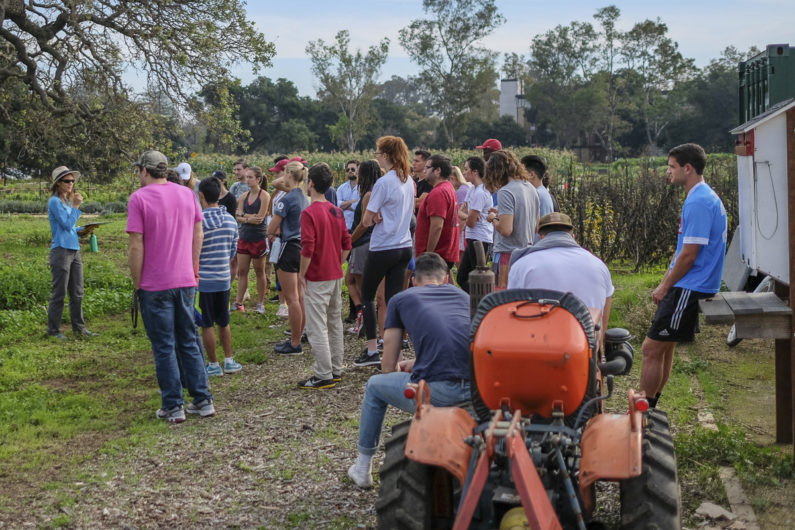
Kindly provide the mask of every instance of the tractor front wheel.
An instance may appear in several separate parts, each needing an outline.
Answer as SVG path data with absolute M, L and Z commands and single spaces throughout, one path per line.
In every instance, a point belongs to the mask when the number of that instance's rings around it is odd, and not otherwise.
M 673 441 L 670 431 L 667 415 L 660 410 L 650 409 L 646 417 L 647 423 L 644 429 L 642 445 L 642 473 L 637 477 L 622 481 L 620 485 L 621 509 L 621 528 L 626 529 L 655 528 L 661 530 L 680 529 L 680 495 Z
M 444 469 L 426 465 L 408 459 L 405 455 L 405 448 L 411 421 L 407 421 L 393 426 L 391 437 L 385 441 L 385 460 L 380 472 L 380 484 L 379 497 L 375 505 L 378 519 L 378 529 L 401 529 L 412 530 L 452 528 L 455 517 L 458 481 Z

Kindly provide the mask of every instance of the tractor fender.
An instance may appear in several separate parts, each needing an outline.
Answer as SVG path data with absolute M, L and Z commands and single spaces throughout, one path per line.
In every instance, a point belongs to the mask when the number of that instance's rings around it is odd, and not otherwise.
M 412 421 L 406 443 L 405 454 L 407 458 L 420 463 L 444 468 L 464 484 L 473 449 L 465 440 L 471 436 L 477 424 L 466 410 L 456 407 L 434 407 L 428 403 L 418 404 L 417 411 Z
M 598 480 L 617 481 L 639 476 L 642 470 L 641 444 L 642 440 L 642 413 L 635 410 L 627 414 L 599 414 L 590 420 L 584 430 L 581 441 L 582 458 L 580 462 L 579 485 L 580 493 L 589 514 L 593 508 L 592 485 Z

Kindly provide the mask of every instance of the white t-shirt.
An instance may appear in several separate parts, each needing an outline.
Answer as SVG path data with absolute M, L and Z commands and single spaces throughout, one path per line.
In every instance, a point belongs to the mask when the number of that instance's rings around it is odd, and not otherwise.
M 412 243 L 410 227 L 414 206 L 414 184 L 412 179 L 408 178 L 402 183 L 394 170 L 390 170 L 387 174 L 376 181 L 371 193 L 370 200 L 367 206 L 367 210 L 374 213 L 380 213 L 383 219 L 381 223 L 376 224 L 373 230 L 370 241 L 370 251 L 376 251 L 410 247 Z
M 493 206 L 493 201 L 492 194 L 486 190 L 485 185 L 481 183 L 478 187 L 473 187 L 469 190 L 465 201 L 470 212 L 474 210 L 480 212 L 480 217 L 476 222 L 474 227 L 466 227 L 465 239 L 472 239 L 492 243 L 494 226 L 486 220 L 489 211 Z
M 507 288 L 549 289 L 564 292 L 571 292 L 583 301 L 587 307 L 603 311 L 606 298 L 613 295 L 614 291 L 610 273 L 606 265 L 598 258 L 585 249 L 573 247 L 558 247 L 530 253 L 517 260 L 510 268 Z

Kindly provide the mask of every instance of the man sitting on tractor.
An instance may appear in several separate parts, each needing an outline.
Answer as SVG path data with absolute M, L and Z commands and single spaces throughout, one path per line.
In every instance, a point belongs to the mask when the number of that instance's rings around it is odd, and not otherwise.
M 518 288 L 541 288 L 573 293 L 585 303 L 594 318 L 594 324 L 600 324 L 600 330 L 597 335 L 599 351 L 603 351 L 604 333 L 607 328 L 614 290 L 609 269 L 600 259 L 578 245 L 572 234 L 573 226 L 570 216 L 562 213 L 555 212 L 542 216 L 538 225 L 539 241 L 529 248 L 514 251 L 511 258 L 507 289 Z
M 358 487 L 367 488 L 372 486 L 372 458 L 378 447 L 385 411 L 390 404 L 406 412 L 414 413 L 416 402 L 404 395 L 405 389 L 423 379 L 429 384 L 431 404 L 435 406 L 452 406 L 470 399 L 468 338 L 470 319 L 469 296 L 462 290 L 445 282 L 448 272 L 447 263 L 436 253 L 424 253 L 416 258 L 415 286 L 394 296 L 388 304 L 385 326 L 384 351 L 381 363 L 382 373 L 371 377 L 366 386 L 360 421 L 357 458 L 347 474 Z M 404 330 L 408 332 L 416 352 L 416 360 L 400 360 L 401 341 Z

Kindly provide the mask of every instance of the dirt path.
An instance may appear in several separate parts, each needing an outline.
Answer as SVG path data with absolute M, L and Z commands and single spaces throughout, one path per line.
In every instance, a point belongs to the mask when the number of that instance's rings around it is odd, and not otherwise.
M 350 370 L 336 388 L 323 391 L 303 391 L 294 387 L 299 378 L 311 374 L 311 351 L 301 357 L 273 358 L 261 365 L 246 365 L 242 373 L 212 379 L 218 413 L 215 418 L 199 419 L 191 416 L 184 424 L 172 426 L 155 444 L 129 447 L 122 440 L 83 464 L 65 489 L 31 491 L 15 501 L 18 508 L 9 505 L 0 514 L 0 527 L 49 526 L 61 518 L 80 528 L 230 527 L 305 528 L 346 528 L 375 525 L 373 506 L 377 495 L 375 490 L 363 491 L 352 485 L 344 473 L 355 457 L 359 410 L 365 384 L 373 369 Z M 359 349 L 359 341 L 350 338 L 346 359 L 348 366 Z
M 76 528 L 258 528 L 353 528 L 374 526 L 377 490 L 362 491 L 351 484 L 344 473 L 354 459 L 360 406 L 366 380 L 374 369 L 353 369 L 351 362 L 363 345 L 363 341 L 347 337 L 346 363 L 350 368 L 336 389 L 321 391 L 297 390 L 294 383 L 311 373 L 311 350 L 299 357 L 271 358 L 261 365 L 247 364 L 241 373 L 212 380 L 219 415 L 205 420 L 189 417 L 185 423 L 167 428 L 163 434 L 151 434 L 161 426 L 153 417 L 151 425 L 105 445 L 102 451 L 96 440 L 77 441 L 76 452 L 82 451 L 90 457 L 74 469 L 68 464 L 53 466 L 51 482 L 17 488 L 6 483 L 0 514 L 0 528 L 45 527 L 63 525 Z M 600 518 L 613 528 L 618 522 L 617 487 L 600 485 Z M 771 488 L 748 492 L 753 498 L 767 498 L 780 521 L 791 521 L 792 511 L 784 513 L 791 494 Z M 716 356 L 711 362 L 726 362 L 729 357 L 760 355 L 766 346 L 749 342 L 744 349 Z M 743 418 L 744 423 L 753 422 L 753 431 L 769 431 L 763 417 Z M 388 413 L 387 423 L 395 423 L 406 416 L 393 410 Z M 624 407 L 622 397 L 613 397 L 613 407 Z M 636 384 L 635 369 L 626 383 Z M 378 469 L 383 455 L 380 451 L 374 467 Z M 735 418 L 733 413 L 722 415 L 719 419 Z

